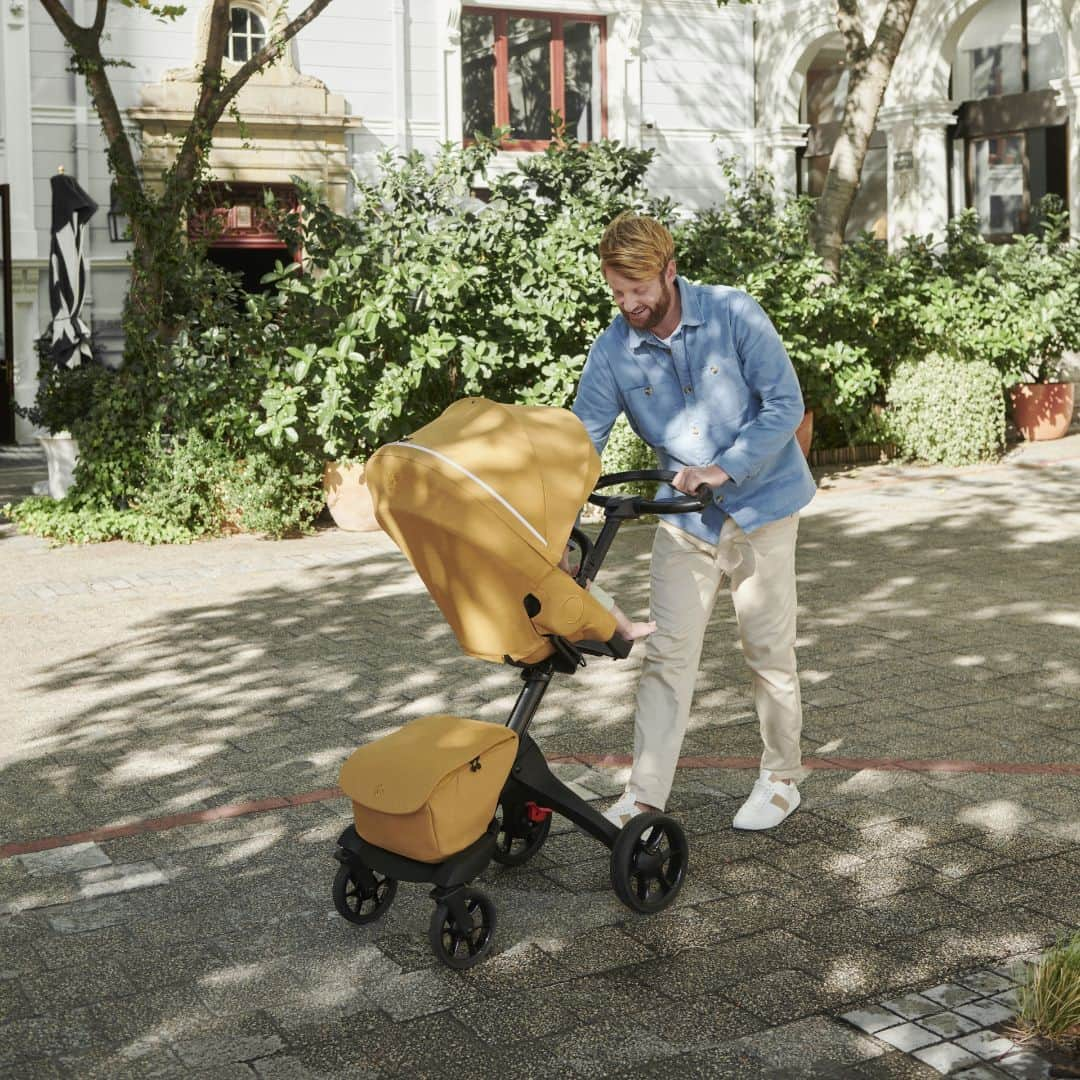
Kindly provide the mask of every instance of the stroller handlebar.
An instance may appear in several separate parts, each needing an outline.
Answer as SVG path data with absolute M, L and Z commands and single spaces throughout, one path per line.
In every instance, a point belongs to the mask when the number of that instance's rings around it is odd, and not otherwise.
M 704 510 L 713 499 L 712 489 L 704 484 L 699 486 L 694 494 L 661 500 L 632 497 L 634 516 L 646 514 L 669 514 L 695 512 Z M 659 470 L 634 470 L 603 475 L 599 478 L 587 501 L 604 509 L 616 500 L 627 500 L 627 496 L 608 496 L 595 494 L 599 489 L 629 482 L 640 481 L 671 482 L 677 474 L 673 471 Z

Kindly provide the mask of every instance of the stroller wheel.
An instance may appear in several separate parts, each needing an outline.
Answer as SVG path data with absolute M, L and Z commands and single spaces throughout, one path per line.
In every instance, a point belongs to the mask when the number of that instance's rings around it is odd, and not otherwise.
M 521 865 L 531 859 L 545 843 L 551 827 L 551 811 L 538 811 L 533 803 L 533 814 L 526 803 L 500 801 L 496 814 L 498 831 L 492 859 L 502 865 L 511 866 Z
M 372 922 L 383 916 L 392 903 L 397 892 L 397 881 L 361 865 L 343 863 L 339 868 L 333 881 L 332 892 L 335 909 L 345 919 L 356 924 L 364 924 Z
M 438 902 L 429 924 L 429 941 L 436 957 L 449 967 L 461 970 L 469 968 L 480 962 L 490 950 L 496 923 L 495 908 L 490 899 L 481 891 L 466 888 L 460 895 L 460 904 L 449 904 L 446 899 Z M 463 923 L 451 910 L 451 905 L 464 915 Z
M 674 819 L 660 813 L 648 813 L 634 816 L 620 831 L 611 853 L 610 866 L 612 886 L 619 900 L 634 911 L 645 913 L 655 913 L 665 908 L 674 901 L 683 884 L 688 863 L 688 845 L 684 830 Z

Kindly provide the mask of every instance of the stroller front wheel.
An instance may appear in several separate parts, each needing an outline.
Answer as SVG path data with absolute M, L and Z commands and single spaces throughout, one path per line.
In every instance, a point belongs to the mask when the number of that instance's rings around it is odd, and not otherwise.
M 332 892 L 335 909 L 345 919 L 355 924 L 363 925 L 377 920 L 388 910 L 396 895 L 397 881 L 361 865 L 343 863 L 339 868 L 333 881 Z
M 429 942 L 436 957 L 449 967 L 460 970 L 471 968 L 485 957 L 491 948 L 496 923 L 495 906 L 484 893 L 474 889 L 463 889 L 460 895 L 439 900 L 429 922 Z
M 634 911 L 649 914 L 662 910 L 674 902 L 683 884 L 688 864 L 688 845 L 684 830 L 673 818 L 657 813 L 645 813 L 633 817 L 620 831 L 611 853 L 610 868 L 612 887 L 619 900 Z

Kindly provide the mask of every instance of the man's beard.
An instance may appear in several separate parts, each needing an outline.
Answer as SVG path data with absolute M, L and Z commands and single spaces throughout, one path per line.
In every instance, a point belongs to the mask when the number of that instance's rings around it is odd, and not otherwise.
M 628 316 L 628 321 L 638 330 L 651 331 L 663 321 L 669 312 L 672 302 L 672 290 L 670 285 L 661 279 L 661 295 L 655 306 L 650 308 L 647 316 L 640 322 Z

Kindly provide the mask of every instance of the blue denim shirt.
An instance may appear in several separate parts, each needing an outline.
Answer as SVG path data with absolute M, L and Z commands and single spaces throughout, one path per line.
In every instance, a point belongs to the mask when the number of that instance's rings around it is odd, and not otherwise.
M 638 332 L 619 314 L 591 347 L 572 408 L 600 453 L 619 414 L 624 412 L 633 430 L 656 451 L 661 469 L 676 471 L 683 466 L 720 466 L 731 478 L 714 492 L 714 502 L 704 512 L 669 516 L 671 524 L 712 544 L 729 514 L 746 533 L 796 512 L 811 500 L 816 486 L 793 434 L 805 412 L 797 377 L 777 332 L 758 302 L 744 292 L 729 287 L 694 285 L 677 276 L 683 318 L 668 347 L 650 332 Z M 664 484 L 656 497 L 665 498 L 678 493 Z

